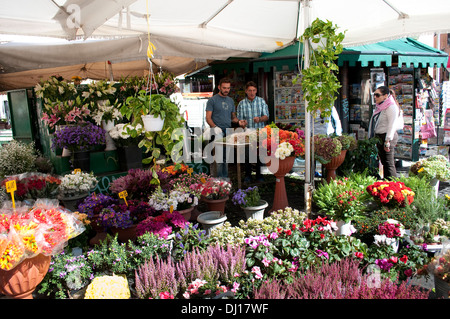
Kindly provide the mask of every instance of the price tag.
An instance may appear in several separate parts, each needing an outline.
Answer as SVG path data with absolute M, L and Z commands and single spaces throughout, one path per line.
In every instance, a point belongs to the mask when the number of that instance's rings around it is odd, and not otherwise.
M 171 205 L 170 208 L 170 213 L 173 213 L 173 205 Z
M 75 169 L 74 169 L 73 173 L 76 174 L 81 174 L 81 169 L 79 168 Z
M 12 203 L 13 208 L 15 208 L 15 202 L 14 193 L 17 189 L 16 180 L 10 180 L 5 183 L 7 193 L 11 193 Z
M 188 167 L 187 172 L 189 175 L 190 177 L 193 171 L 193 168 L 189 168 Z
M 117 194 L 120 196 L 118 197 L 124 199 L 126 205 L 128 206 L 128 204 L 126 198 L 128 195 L 126 190 L 123 191 Z
M 206 180 L 203 176 L 200 180 L 202 183 L 206 183 Z

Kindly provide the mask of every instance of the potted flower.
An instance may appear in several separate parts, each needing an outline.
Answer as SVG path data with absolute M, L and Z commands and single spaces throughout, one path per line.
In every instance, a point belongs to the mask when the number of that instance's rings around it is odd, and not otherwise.
M 380 202 L 384 206 L 403 207 L 411 204 L 414 200 L 415 193 L 401 181 L 378 181 L 366 187 L 367 192 Z
M 220 178 L 211 177 L 206 180 L 203 180 L 199 183 L 193 186 L 193 189 L 197 191 L 201 194 L 201 200 L 207 204 L 208 211 L 201 214 L 197 217 L 197 221 L 203 225 L 203 228 L 207 231 L 208 235 L 212 229 L 223 224 L 227 218 L 225 214 L 225 207 L 231 191 L 231 183 Z
M 271 211 L 275 211 L 279 209 L 283 209 L 289 205 L 286 192 L 284 177 L 292 168 L 296 157 L 305 155 L 304 141 L 299 136 L 297 132 L 279 129 L 274 125 L 266 125 L 260 132 L 263 148 L 265 148 L 270 159 L 267 165 L 269 171 L 275 175 L 277 183 L 275 189 L 273 205 Z
M 122 124 L 117 124 L 108 132 L 115 144 L 119 148 L 118 155 L 119 161 L 119 165 L 122 171 L 127 171 L 134 168 L 142 168 L 142 149 L 138 146 L 143 138 L 143 131 L 141 123 L 134 126 L 130 124 Z
M 25 173 L 21 174 L 7 177 L 1 182 L 1 186 L 5 187 L 7 181 L 16 180 L 16 184 L 17 190 L 15 191 L 15 195 L 17 199 L 22 201 L 28 199 L 32 199 L 47 198 L 49 199 L 56 198 L 58 194 L 58 188 L 62 180 L 59 177 L 47 174 L 35 173 Z
M 430 183 L 430 185 L 434 188 L 436 197 L 437 197 L 439 186 L 439 181 L 446 181 L 450 179 L 450 164 L 448 160 L 445 156 L 441 155 L 434 155 L 419 161 L 410 166 L 409 174 L 412 175 L 426 178 Z
M 443 242 L 443 249 L 433 257 L 430 263 L 427 268 L 427 272 L 434 275 L 435 289 L 437 298 L 450 299 L 450 241 Z
M 58 206 L 57 202 L 41 199 L 35 202 L 33 206 L 10 207 L 4 206 L 0 211 L 0 291 L 4 294 L 16 298 L 31 298 L 34 290 L 44 277 L 50 264 L 51 256 L 59 254 L 68 240 L 79 235 L 85 230 L 81 221 L 77 217 Z
M 313 139 L 314 145 L 314 155 L 316 160 L 322 164 L 326 164 L 330 162 L 332 158 L 336 157 L 341 154 L 342 148 L 342 144 L 339 139 L 334 137 L 323 134 L 317 134 L 319 135 L 314 135 Z
M 257 186 L 253 186 L 255 187 L 250 187 L 244 190 L 240 188 L 233 196 L 232 201 L 235 205 L 239 205 L 244 211 L 247 219 L 251 218 L 261 220 L 264 218 L 264 213 L 265 209 L 268 205 L 267 201 L 261 199 L 260 196 L 259 191 Z
M 166 239 L 173 233 L 171 232 L 177 231 L 185 227 L 188 222 L 185 219 L 179 212 L 175 211 L 173 212 L 165 211 L 161 214 L 156 216 L 151 216 L 147 218 L 141 222 L 137 225 L 136 232 L 137 236 L 141 236 L 147 232 L 152 233 Z
M 87 197 L 92 189 L 96 186 L 98 182 L 96 178 L 93 173 L 79 172 L 74 172 L 65 175 L 61 178 L 61 182 L 59 186 L 59 199 L 64 203 L 65 207 L 73 211 L 77 210 L 77 203 L 81 200 Z
M 392 247 L 395 253 L 398 251 L 399 244 L 399 240 L 405 233 L 404 227 L 401 223 L 393 219 L 389 219 L 378 225 L 378 234 L 374 235 L 374 244 L 378 246 L 386 245 Z
M 94 147 L 105 143 L 105 130 L 98 126 L 91 123 L 82 123 L 81 125 L 69 126 L 65 127 L 60 130 L 56 131 L 53 137 L 52 149 L 61 148 L 67 148 L 72 154 L 72 164 L 75 168 L 79 168 L 85 171 L 89 171 L 90 163 L 90 152 Z

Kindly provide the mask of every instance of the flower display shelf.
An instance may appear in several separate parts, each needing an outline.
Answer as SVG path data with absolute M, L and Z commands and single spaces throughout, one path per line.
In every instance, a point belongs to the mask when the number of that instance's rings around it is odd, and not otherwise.
M 322 165 L 326 168 L 327 177 L 326 178 L 328 184 L 332 179 L 336 179 L 336 171 L 340 165 L 344 162 L 346 156 L 347 150 L 342 150 L 340 154 L 337 156 L 332 158 L 330 162 Z
M 33 299 L 32 294 L 37 286 L 44 278 L 48 270 L 52 256 L 47 256 L 40 254 L 34 257 L 25 259 L 19 264 L 11 270 L 0 270 L 0 289 L 1 293 L 14 299 Z
M 269 161 L 268 165 L 268 169 L 275 175 L 276 179 L 276 183 L 274 196 L 273 205 L 270 211 L 271 212 L 279 210 L 289 206 L 285 185 L 285 175 L 290 172 L 293 166 L 295 160 L 295 156 L 289 156 L 282 160 L 280 158 L 278 161 L 278 168 L 276 169 L 271 165 L 273 161 Z

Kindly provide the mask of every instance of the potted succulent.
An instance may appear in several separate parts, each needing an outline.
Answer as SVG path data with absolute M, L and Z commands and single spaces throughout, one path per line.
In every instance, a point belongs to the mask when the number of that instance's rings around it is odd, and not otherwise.
M 244 190 L 240 188 L 233 196 L 232 201 L 235 205 L 239 205 L 245 213 L 247 219 L 251 218 L 261 220 L 264 218 L 264 213 L 265 209 L 268 205 L 267 201 L 261 199 L 258 187 L 254 186 L 255 187 L 250 187 Z

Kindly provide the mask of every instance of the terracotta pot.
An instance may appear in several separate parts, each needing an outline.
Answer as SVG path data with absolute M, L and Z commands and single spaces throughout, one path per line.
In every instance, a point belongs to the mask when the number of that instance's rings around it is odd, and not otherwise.
M 32 293 L 43 279 L 47 273 L 51 260 L 51 256 L 47 256 L 40 254 L 34 257 L 26 259 L 9 271 L 4 270 L 0 270 L 0 291 L 4 294 L 15 299 L 33 299 Z
M 323 164 L 326 169 L 327 175 L 326 179 L 327 179 L 328 184 L 332 179 L 336 179 L 336 169 L 342 164 L 345 159 L 346 154 L 348 150 L 342 150 L 340 154 L 337 156 L 332 158 L 330 162 L 326 164 Z
M 208 208 L 208 211 L 219 211 L 223 213 L 225 212 L 225 209 L 226 203 L 229 198 L 228 195 L 226 198 L 220 199 L 208 199 L 204 197 L 202 197 L 202 201 L 206 203 Z
M 186 221 L 189 221 L 191 218 L 192 211 L 194 210 L 194 207 L 192 207 L 182 210 L 178 210 L 179 213 L 184 217 Z
M 117 234 L 119 242 L 123 243 L 127 243 L 130 240 L 134 241 L 137 237 L 136 232 L 136 228 L 137 226 L 138 225 L 134 224 L 129 227 L 124 229 L 123 228 L 113 227 L 111 228 L 111 232 L 115 235 Z
M 271 167 L 272 161 L 268 161 L 268 169 L 275 175 L 276 179 L 275 191 L 274 196 L 273 205 L 270 212 L 276 211 L 280 209 L 283 209 L 289 206 L 285 185 L 285 175 L 290 172 L 293 166 L 295 159 L 293 155 L 282 160 L 278 160 L 278 168 L 274 167 Z

